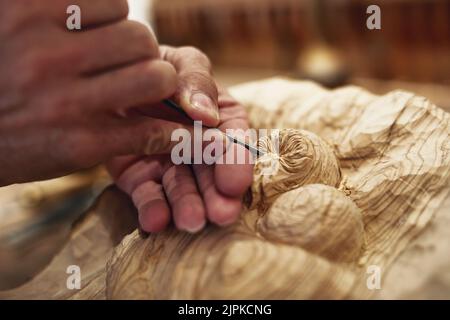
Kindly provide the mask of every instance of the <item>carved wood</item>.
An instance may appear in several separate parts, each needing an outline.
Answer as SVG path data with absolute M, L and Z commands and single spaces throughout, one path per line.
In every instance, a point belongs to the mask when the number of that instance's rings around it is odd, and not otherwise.
M 256 165 L 254 182 L 246 200 L 248 207 L 237 224 L 224 229 L 209 226 L 196 236 L 170 229 L 144 238 L 137 230 L 131 233 L 113 250 L 117 241 L 107 241 L 96 257 L 100 262 L 96 267 L 84 265 L 92 281 L 75 295 L 57 293 L 49 287 L 45 294 L 55 298 L 164 299 L 298 299 L 383 298 L 414 297 L 418 288 L 430 288 L 426 281 L 418 282 L 414 266 L 419 268 L 422 277 L 433 277 L 443 265 L 449 264 L 448 257 L 442 257 L 444 245 L 437 244 L 439 256 L 432 252 L 419 252 L 409 244 L 420 245 L 421 241 L 439 241 L 447 237 L 444 231 L 424 229 L 432 223 L 433 215 L 437 212 L 439 221 L 448 221 L 450 212 L 443 203 L 448 197 L 450 182 L 450 115 L 423 98 L 400 90 L 383 96 L 376 96 L 356 87 L 347 87 L 330 91 L 308 82 L 271 79 L 234 87 L 231 93 L 248 108 L 252 127 L 287 129 L 281 131 L 280 170 L 274 177 L 263 177 L 257 172 L 267 159 L 261 158 Z M 93 226 L 109 225 L 92 218 L 120 210 L 121 215 L 134 212 L 116 191 L 108 191 L 100 200 L 101 204 L 88 214 Z M 0 297 L 21 297 L 32 288 L 37 288 L 56 271 L 56 265 L 70 260 L 62 260 L 61 255 L 81 239 L 75 235 L 43 273 L 24 287 L 0 294 Z M 382 290 L 369 290 L 367 286 L 367 266 L 377 265 L 382 271 Z M 105 228 L 94 227 L 90 234 L 93 244 L 96 238 L 107 239 Z M 271 158 L 269 141 L 260 141 L 260 146 L 265 146 Z M 390 276 L 401 274 L 404 269 L 407 278 Z M 80 252 L 87 252 L 89 246 L 80 246 Z M 123 228 L 119 235 L 126 233 L 133 228 Z M 428 258 L 425 262 L 417 261 L 417 257 Z M 450 285 L 441 292 L 450 293 Z

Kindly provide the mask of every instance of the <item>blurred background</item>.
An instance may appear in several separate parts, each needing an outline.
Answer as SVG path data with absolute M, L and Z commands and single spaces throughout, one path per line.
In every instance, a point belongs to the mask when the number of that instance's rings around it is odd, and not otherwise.
M 217 77 L 222 84 L 229 85 L 274 75 L 285 75 L 301 78 L 309 78 L 331 87 L 350 83 L 360 85 L 378 93 L 400 88 L 411 90 L 431 98 L 437 104 L 450 110 L 449 88 L 450 84 L 450 0 L 249 0 L 153 0 L 149 9 L 150 21 L 161 43 L 177 46 L 193 45 L 207 53 L 213 62 Z M 381 10 L 381 30 L 369 30 L 366 26 L 366 21 L 369 16 L 366 12 L 368 5 L 378 5 Z
M 450 110 L 450 0 L 213 0 L 130 0 L 132 18 L 149 23 L 155 31 L 160 43 L 176 46 L 193 45 L 207 53 L 213 62 L 215 76 L 220 84 L 228 86 L 278 75 L 288 76 L 300 79 L 311 79 L 329 87 L 336 87 L 348 84 L 361 86 L 375 93 L 382 94 L 395 89 L 405 89 L 427 97 L 443 109 Z M 54 253 L 60 249 L 66 239 L 71 225 L 111 180 L 101 168 L 47 182 L 18 185 L 0 189 L 0 290 L 16 286 L 30 279 L 49 262 Z M 368 5 L 378 5 L 381 10 L 381 30 L 367 30 L 366 21 L 369 16 L 366 12 Z

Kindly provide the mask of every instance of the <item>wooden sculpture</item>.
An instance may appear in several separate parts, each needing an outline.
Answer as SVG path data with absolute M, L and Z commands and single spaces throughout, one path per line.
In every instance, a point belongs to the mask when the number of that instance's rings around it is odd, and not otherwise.
M 450 262 L 447 253 L 450 236 L 431 223 L 433 217 L 450 225 L 448 197 L 450 182 L 450 116 L 427 100 L 409 93 L 398 91 L 379 97 L 353 86 L 330 91 L 309 82 L 297 82 L 281 79 L 273 79 L 232 88 L 232 94 L 248 108 L 252 128 L 281 128 L 279 154 L 274 154 L 270 139 L 261 139 L 257 144 L 268 153 L 256 162 L 254 182 L 245 199 L 246 208 L 235 225 L 222 229 L 210 225 L 199 234 L 193 235 L 170 229 L 162 233 L 143 236 L 137 231 L 135 221 L 122 221 L 133 209 L 118 190 L 109 189 L 78 224 L 66 246 L 46 269 L 32 281 L 17 289 L 0 293 L 0 297 L 19 298 L 173 299 L 295 299 L 387 298 L 414 297 L 418 289 L 425 287 L 432 296 L 436 290 L 426 282 Z M 79 265 L 85 277 L 81 291 L 70 291 L 65 288 L 63 265 Z M 372 266 L 381 271 L 382 283 L 380 291 L 368 284 L 368 275 Z M 274 156 L 279 162 L 278 172 L 271 176 L 262 175 L 261 170 Z M 415 246 L 434 241 L 435 249 L 418 251 Z M 443 291 L 450 296 L 450 285 Z

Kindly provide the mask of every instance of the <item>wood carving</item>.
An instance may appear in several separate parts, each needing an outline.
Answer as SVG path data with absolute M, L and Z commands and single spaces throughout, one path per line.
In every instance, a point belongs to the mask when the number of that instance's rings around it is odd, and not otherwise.
M 330 92 L 309 83 L 301 85 L 280 80 L 275 80 L 261 84 L 251 84 L 235 90 L 235 95 L 248 105 L 253 128 L 296 128 L 314 131 L 333 145 L 334 152 L 316 135 L 303 131 L 283 131 L 280 140 L 280 171 L 274 177 L 258 175 L 259 166 L 264 166 L 264 159 L 257 163 L 250 205 L 254 209 L 243 213 L 241 224 L 224 230 L 217 230 L 213 227 L 198 236 L 191 236 L 172 231 L 166 234 L 152 235 L 144 241 L 136 233 L 128 237 L 110 261 L 107 282 L 107 296 L 111 298 L 321 298 L 368 297 L 374 294 L 366 286 L 366 266 L 376 265 L 383 269 L 388 267 L 410 240 L 418 234 L 431 217 L 432 209 L 446 195 L 449 178 L 449 116 L 424 99 L 407 93 L 397 92 L 380 98 L 353 87 Z M 155 259 L 142 261 L 142 255 L 135 252 L 146 252 Z M 270 151 L 269 141 L 260 141 L 260 145 Z M 423 143 L 433 136 L 435 144 Z M 342 181 L 341 171 L 334 154 L 335 152 L 342 168 Z
M 257 144 L 268 152 L 256 162 L 254 182 L 245 200 L 247 206 L 238 223 L 225 229 L 209 226 L 199 234 L 191 235 L 172 229 L 145 237 L 136 230 L 127 236 L 114 248 L 116 241 L 111 241 L 102 251 L 102 261 L 108 261 L 106 268 L 90 267 L 94 280 L 74 296 L 66 293 L 46 294 L 52 298 L 165 299 L 292 299 L 391 298 L 408 297 L 415 288 L 406 286 L 406 282 L 418 285 L 411 270 L 407 279 L 389 277 L 389 271 L 409 270 L 407 266 L 415 261 L 409 244 L 419 240 L 436 212 L 441 212 L 441 207 L 449 192 L 450 180 L 450 115 L 423 98 L 399 90 L 381 97 L 373 95 L 359 88 L 350 87 L 329 91 L 312 83 L 275 79 L 234 87 L 231 93 L 247 107 L 253 128 L 280 128 L 280 155 L 273 154 L 270 139 L 262 139 Z M 382 290 L 372 290 L 367 284 L 367 269 L 374 265 L 382 271 Z M 1 293 L 0 297 L 20 297 L 31 288 L 41 285 L 39 276 L 24 287 Z M 271 177 L 260 173 L 275 156 L 280 163 L 278 172 Z M 439 267 L 431 261 L 444 260 L 428 255 L 432 259 L 420 273 L 432 276 Z M 106 203 L 87 214 L 102 216 L 113 208 Z M 57 256 L 42 274 L 51 275 L 61 257 Z M 119 205 L 116 197 L 115 206 L 126 214 L 125 205 Z M 129 227 L 116 234 L 121 235 L 130 231 Z M 110 191 L 104 197 L 110 197 L 118 191 Z M 449 210 L 438 215 L 448 218 Z M 71 263 L 84 263 L 75 257 Z M 403 267 L 395 262 L 403 259 Z
M 254 181 L 251 188 L 251 208 L 257 205 L 260 208 L 270 206 L 276 196 L 282 193 L 296 188 L 303 185 L 314 183 L 321 183 L 332 186 L 337 187 L 341 180 L 341 173 L 338 161 L 331 147 L 324 141 L 316 135 L 310 132 L 291 129 L 284 129 L 278 135 L 273 134 L 262 138 L 257 143 L 258 147 L 266 154 L 255 163 L 255 174 Z M 260 174 L 266 169 L 272 169 L 277 171 L 276 174 Z M 265 168 L 271 165 L 275 165 L 274 168 Z
M 362 213 L 352 200 L 336 189 L 331 187 L 319 184 L 312 184 L 282 194 L 273 204 L 267 213 L 257 220 L 256 231 L 269 241 L 294 245 L 324 257 L 332 261 L 351 262 L 357 258 L 361 252 L 364 240 L 364 230 L 362 220 Z

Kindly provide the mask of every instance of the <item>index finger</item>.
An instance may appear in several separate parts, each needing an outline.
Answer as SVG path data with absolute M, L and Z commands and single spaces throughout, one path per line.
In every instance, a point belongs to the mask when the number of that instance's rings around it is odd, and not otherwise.
M 225 160 L 232 160 L 231 163 L 225 162 L 222 164 L 216 164 L 215 171 L 215 179 L 218 191 L 228 196 L 235 197 L 242 196 L 252 183 L 253 177 L 253 165 L 251 161 L 252 155 L 247 149 L 234 143 L 226 152 L 225 156 Z M 234 129 L 238 133 L 237 137 L 239 138 L 239 133 L 245 133 L 249 128 L 247 117 L 243 106 L 236 102 L 226 91 L 222 91 L 219 98 L 220 114 L 223 121 L 219 127 L 223 132 L 227 129 Z M 238 156 L 245 162 L 241 164 L 236 161 Z M 240 139 L 246 139 L 241 135 Z

